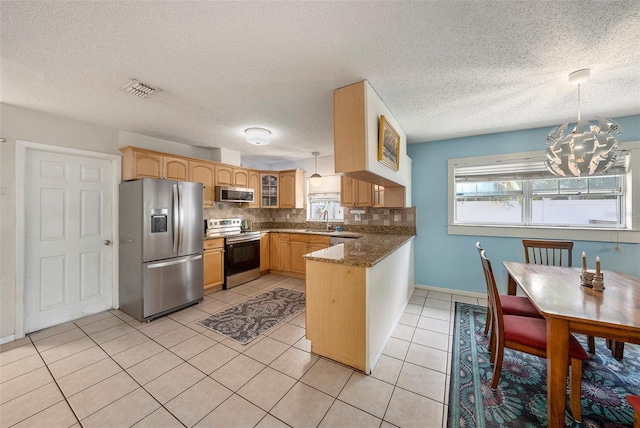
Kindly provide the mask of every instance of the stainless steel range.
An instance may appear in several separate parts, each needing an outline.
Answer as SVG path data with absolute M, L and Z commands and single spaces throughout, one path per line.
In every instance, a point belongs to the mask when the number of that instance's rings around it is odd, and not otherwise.
M 236 286 L 260 277 L 260 231 L 243 231 L 241 227 L 242 223 L 242 218 L 232 218 L 228 219 L 208 219 L 206 237 L 225 237 L 225 289 L 229 289 Z

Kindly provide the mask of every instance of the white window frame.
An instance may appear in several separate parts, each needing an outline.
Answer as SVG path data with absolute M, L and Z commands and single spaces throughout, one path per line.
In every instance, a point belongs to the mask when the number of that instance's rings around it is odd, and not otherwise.
M 305 215 L 308 222 L 314 222 L 323 223 L 327 221 L 323 219 L 315 219 L 310 217 L 310 211 L 312 207 L 311 198 L 313 194 L 324 194 L 331 195 L 338 200 L 336 201 L 340 206 L 340 176 L 336 174 L 337 175 L 326 175 L 322 177 L 324 181 L 319 188 L 327 191 L 327 193 L 318 190 L 311 185 L 308 177 L 306 180 L 307 189 L 306 196 L 306 211 Z M 322 189 L 327 186 L 326 180 L 330 178 L 335 181 L 337 176 L 337 181 L 333 187 L 329 185 L 330 189 Z M 329 223 L 343 223 L 345 219 L 336 219 L 330 218 Z
M 626 190 L 624 203 L 626 228 L 622 228 L 560 227 L 511 225 L 461 225 L 455 224 L 455 165 L 486 165 L 497 162 L 515 162 L 519 160 L 538 158 L 543 158 L 545 152 L 541 151 L 450 159 L 448 161 L 448 233 L 454 235 L 489 236 L 522 238 L 579 240 L 603 242 L 640 243 L 640 141 L 621 144 L 620 149 L 628 152 L 628 162 L 625 186 Z

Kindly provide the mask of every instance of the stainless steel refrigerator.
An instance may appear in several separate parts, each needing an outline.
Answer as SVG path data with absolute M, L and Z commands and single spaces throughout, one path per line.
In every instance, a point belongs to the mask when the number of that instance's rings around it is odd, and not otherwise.
M 119 295 L 120 309 L 140 321 L 148 321 L 203 300 L 203 184 L 146 178 L 121 183 L 119 191 Z

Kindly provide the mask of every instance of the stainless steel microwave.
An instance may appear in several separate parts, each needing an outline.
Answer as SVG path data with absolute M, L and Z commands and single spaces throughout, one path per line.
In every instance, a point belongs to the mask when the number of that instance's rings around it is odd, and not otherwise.
M 215 201 L 220 202 L 254 202 L 254 189 L 248 188 L 243 188 L 220 186 L 215 186 L 215 193 L 214 197 Z

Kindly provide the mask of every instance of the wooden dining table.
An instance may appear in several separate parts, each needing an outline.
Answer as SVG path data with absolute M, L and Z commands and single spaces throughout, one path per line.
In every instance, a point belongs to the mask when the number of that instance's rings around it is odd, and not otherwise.
M 566 382 L 568 370 L 568 352 L 570 332 L 582 333 L 596 337 L 603 337 L 624 342 L 640 343 L 640 279 L 622 273 L 604 270 L 603 274 L 605 290 L 599 292 L 580 284 L 580 268 L 561 267 L 503 261 L 508 274 L 508 294 L 515 295 L 517 287 L 521 289 L 547 321 L 547 403 L 549 427 L 564 427 L 566 400 Z

